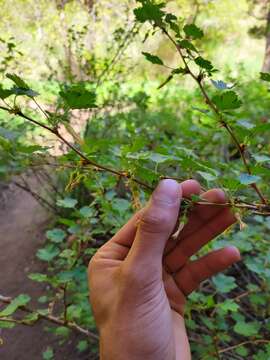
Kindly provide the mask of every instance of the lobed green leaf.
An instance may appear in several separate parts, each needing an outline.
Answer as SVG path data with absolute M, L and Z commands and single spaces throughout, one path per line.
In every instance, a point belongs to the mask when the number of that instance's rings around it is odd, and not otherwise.
M 142 53 L 148 61 L 154 64 L 160 65 L 164 65 L 163 61 L 157 56 L 146 52 L 142 52 Z
M 192 37 L 194 39 L 201 39 L 204 35 L 203 31 L 198 27 L 194 24 L 186 24 L 183 29 L 185 33 L 188 37 Z
M 56 229 L 48 230 L 46 233 L 47 238 L 53 242 L 57 243 L 61 243 L 64 239 L 66 236 L 66 232 L 59 228 L 54 228 Z
M 11 315 L 20 307 L 24 306 L 29 302 L 31 298 L 28 295 L 22 294 L 20 295 L 14 299 L 12 301 L 5 309 L 0 312 L 0 318 L 2 317 L 6 317 Z
M 69 86 L 66 86 L 59 94 L 63 99 L 68 106 L 72 109 L 84 109 L 95 108 L 97 107 L 96 102 L 96 94 L 93 90 L 89 90 L 88 88 L 89 84 L 87 83 L 80 83 Z
M 189 41 L 185 39 L 178 42 L 178 43 L 181 48 L 182 48 L 196 52 L 198 52 L 194 45 Z
M 240 175 L 239 178 L 240 183 L 244 185 L 250 185 L 255 183 L 261 180 L 261 177 L 259 176 L 252 175 L 243 173 L 243 174 Z
M 58 199 L 57 201 L 57 205 L 64 208 L 74 208 L 78 202 L 77 200 L 69 197 L 65 197 L 64 199 Z
M 134 9 L 134 14 L 137 21 L 143 23 L 148 21 L 153 22 L 160 25 L 162 24 L 163 17 L 165 16 L 165 12 L 162 10 L 165 6 L 165 2 L 164 4 L 163 2 L 158 4 L 151 0 L 137 0 L 137 2 L 141 3 L 141 7 Z
M 214 96 L 212 100 L 215 105 L 216 105 L 218 109 L 223 111 L 228 110 L 232 110 L 237 109 L 242 106 L 242 101 L 239 99 L 237 94 L 233 91 L 227 91 L 223 93 L 215 96 Z
M 260 74 L 260 79 L 267 82 L 270 82 L 270 73 L 266 73 L 262 72 Z

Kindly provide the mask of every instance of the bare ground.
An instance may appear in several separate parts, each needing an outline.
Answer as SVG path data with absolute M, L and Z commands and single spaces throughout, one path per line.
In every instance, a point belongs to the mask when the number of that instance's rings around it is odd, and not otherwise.
M 14 297 L 22 293 L 29 294 L 35 300 L 46 292 L 46 288 L 44 284 L 38 284 L 28 279 L 27 274 L 33 272 L 44 272 L 46 265 L 37 259 L 35 255 L 38 248 L 45 242 L 44 233 L 49 220 L 49 216 L 41 206 L 28 194 L 22 190 L 16 188 L 0 191 L 0 263 L 1 267 L 0 286 L 0 294 L 4 296 L 9 296 Z M 79 339 L 76 335 L 67 343 L 60 345 L 55 337 L 44 330 L 44 326 L 49 325 L 43 322 L 39 322 L 33 326 L 27 326 L 19 325 L 12 329 L 0 329 L 0 360 L 37 360 L 42 359 L 42 353 L 48 346 L 52 346 L 55 351 L 55 360 L 73 360 L 90 359 L 90 356 L 86 354 L 78 354 L 75 348 Z M 32 305 L 37 303 L 33 300 Z

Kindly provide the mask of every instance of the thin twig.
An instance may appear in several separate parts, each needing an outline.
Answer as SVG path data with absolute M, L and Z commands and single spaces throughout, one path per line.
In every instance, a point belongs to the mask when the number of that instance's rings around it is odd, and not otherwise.
M 235 345 L 222 349 L 219 350 L 220 355 L 222 353 L 223 353 L 234 350 L 235 349 L 241 346 L 242 346 L 250 344 L 254 344 L 265 343 L 265 344 L 270 343 L 270 339 L 261 339 L 257 340 L 253 340 L 245 341 L 241 343 Z
M 229 124 L 225 120 L 222 114 L 215 105 L 210 98 L 202 83 L 202 81 L 199 77 L 195 75 L 188 65 L 184 55 L 183 55 L 181 46 L 177 43 L 165 28 L 161 27 L 161 29 L 163 32 L 176 48 L 184 64 L 187 73 L 191 75 L 191 76 L 199 86 L 201 92 L 204 97 L 206 102 L 216 115 L 218 119 L 220 124 L 226 129 L 233 141 L 239 152 L 246 170 L 249 175 L 252 175 L 251 169 L 245 156 L 246 149 L 242 147 L 240 143 Z M 261 200 L 263 204 L 267 204 L 267 201 L 256 184 L 254 183 L 250 185 L 255 191 Z
M 55 324 L 66 327 L 77 332 L 86 336 L 96 341 L 100 340 L 99 339 L 99 336 L 91 331 L 80 326 L 74 322 L 71 322 L 63 320 L 55 316 L 42 314 L 37 310 L 33 310 L 28 307 L 24 306 L 18 308 L 23 311 L 28 313 L 35 314 L 39 317 L 38 318 L 35 322 L 39 321 L 41 319 L 46 320 Z M 4 303 L 9 304 L 11 303 L 13 299 L 11 297 L 7 297 L 0 295 L 0 302 Z M 15 322 L 19 321 L 16 319 L 8 318 L 8 320 Z M 22 322 L 23 325 L 30 325 L 28 324 Z M 5 319 L 6 322 L 7 318 L 3 318 Z M 0 318 L 1 321 L 3 319 L 1 318 Z
M 19 188 L 27 192 L 39 203 L 43 206 L 48 208 L 51 210 L 53 210 L 53 212 L 58 213 L 58 209 L 49 202 L 43 197 L 39 194 L 35 192 L 29 187 L 25 185 L 23 185 L 18 182 L 14 180 L 13 179 L 12 183 Z
M 63 297 L 64 313 L 64 322 L 67 323 L 67 306 L 68 308 L 67 299 L 67 284 L 65 284 L 63 288 Z
M 33 100 L 36 105 L 46 118 L 49 119 L 50 117 L 49 116 L 43 109 L 40 105 L 35 99 L 34 97 Z
M 109 168 L 109 167 L 99 164 L 90 159 L 85 155 L 77 148 L 66 140 L 59 132 L 57 128 L 51 128 L 48 126 L 36 120 L 31 118 L 23 113 L 20 109 L 15 110 L 11 110 L 2 106 L 0 106 L 0 110 L 1 109 L 10 113 L 16 115 L 25 119 L 32 123 L 45 129 L 56 136 L 71 149 L 76 153 L 78 154 L 81 159 L 85 162 L 85 164 L 93 166 L 99 169 L 104 171 L 109 172 L 115 175 L 126 178 L 132 181 L 149 190 L 153 190 L 153 188 L 147 184 L 134 177 L 133 177 L 127 172 L 123 172 Z
M 154 191 L 154 188 L 138 179 L 134 177 L 127 171 L 123 171 L 115 170 L 111 168 L 101 164 L 97 163 L 90 159 L 85 155 L 76 147 L 65 139 L 59 132 L 57 128 L 52 128 L 36 120 L 31 118 L 23 113 L 20 109 L 15 110 L 13 109 L 11 110 L 0 105 L 0 109 L 16 115 L 23 118 L 28 121 L 34 124 L 43 128 L 56 136 L 72 150 L 81 158 L 82 162 L 81 166 L 90 166 L 97 170 L 101 170 L 105 171 L 134 182 L 146 189 L 150 191 Z M 220 204 L 205 202 L 200 202 L 197 204 L 216 206 L 231 207 L 240 208 L 253 211 L 253 213 L 264 216 L 270 216 L 270 208 L 266 200 L 261 204 L 253 204 L 229 203 Z M 179 178 L 169 177 L 164 176 L 160 178 L 170 178 L 180 180 Z M 196 78 L 194 74 L 192 75 Z M 191 200 L 185 199 L 187 201 Z

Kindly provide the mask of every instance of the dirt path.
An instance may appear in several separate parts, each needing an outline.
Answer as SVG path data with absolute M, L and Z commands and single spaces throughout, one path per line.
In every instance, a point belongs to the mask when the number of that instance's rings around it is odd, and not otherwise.
M 38 284 L 28 279 L 27 274 L 33 272 L 41 272 L 45 270 L 45 264 L 38 260 L 35 256 L 37 250 L 44 242 L 44 231 L 49 220 L 48 214 L 41 207 L 31 196 L 22 190 L 15 188 L 3 191 L 5 202 L 0 195 L 0 263 L 1 267 L 0 286 L 0 294 L 4 296 L 9 296 L 14 297 L 21 293 L 29 294 L 35 300 L 46 292 L 46 288 L 44 284 Z M 87 359 L 86 354 L 78 354 L 75 349 L 78 339 L 74 337 L 71 341 L 60 346 L 57 339 L 43 330 L 45 324 L 41 322 L 31 327 L 21 325 L 9 330 L 0 330 L 0 343 L 4 342 L 0 347 L 0 360 L 37 360 L 42 359 L 42 353 L 49 345 L 55 348 L 55 360 L 65 360 Z

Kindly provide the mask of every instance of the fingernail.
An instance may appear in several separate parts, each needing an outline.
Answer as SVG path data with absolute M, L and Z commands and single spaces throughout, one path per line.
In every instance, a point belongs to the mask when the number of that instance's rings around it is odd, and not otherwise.
M 238 248 L 234 246 L 231 245 L 226 247 L 227 251 L 234 255 L 236 259 L 237 258 L 239 259 L 236 261 L 239 261 L 241 260 L 241 255 Z
M 174 204 L 180 200 L 182 193 L 180 184 L 176 181 L 171 179 L 165 179 L 160 182 L 154 192 L 152 196 L 152 200 L 155 202 L 161 202 L 169 204 Z
M 226 195 L 222 189 L 215 188 L 217 189 L 212 189 L 202 194 L 201 195 L 200 197 L 204 200 L 209 202 L 218 203 L 222 203 L 226 202 Z

